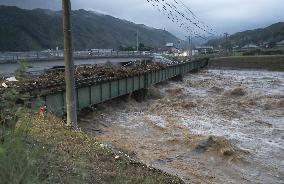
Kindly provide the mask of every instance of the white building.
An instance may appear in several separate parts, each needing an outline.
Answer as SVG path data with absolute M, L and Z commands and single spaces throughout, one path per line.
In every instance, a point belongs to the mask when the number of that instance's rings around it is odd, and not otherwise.
M 201 54 L 206 54 L 213 53 L 214 50 L 212 46 L 199 46 L 197 47 L 193 50 L 198 50 L 198 53 Z
M 243 51 L 255 49 L 259 48 L 260 47 L 254 44 L 249 44 L 242 47 L 242 49 Z

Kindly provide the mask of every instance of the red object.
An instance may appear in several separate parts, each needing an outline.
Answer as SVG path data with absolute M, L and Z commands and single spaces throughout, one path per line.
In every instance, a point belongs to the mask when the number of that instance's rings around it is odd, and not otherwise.
M 39 110 L 40 113 L 46 113 L 47 109 L 46 106 L 41 106 Z

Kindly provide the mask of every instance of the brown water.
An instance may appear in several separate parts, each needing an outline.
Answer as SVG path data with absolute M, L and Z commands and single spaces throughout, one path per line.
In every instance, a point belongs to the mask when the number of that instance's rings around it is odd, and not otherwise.
M 124 102 L 120 101 L 113 102 L 103 105 L 104 108 L 86 116 L 80 121 L 82 129 L 106 144 L 122 150 L 150 166 L 155 167 L 179 176 L 188 183 L 280 183 L 284 183 L 284 72 L 209 70 L 185 77 L 183 82 L 170 82 L 151 89 L 152 98 L 140 103 L 133 101 Z

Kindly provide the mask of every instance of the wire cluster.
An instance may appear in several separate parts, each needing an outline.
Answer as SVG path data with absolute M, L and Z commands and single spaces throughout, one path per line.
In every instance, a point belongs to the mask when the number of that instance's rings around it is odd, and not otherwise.
M 147 0 L 147 2 L 155 8 L 172 22 L 177 25 L 177 26 L 188 34 L 193 35 L 191 36 L 198 37 L 204 39 L 206 39 L 206 37 L 215 35 L 216 33 L 212 28 L 199 19 L 196 15 L 189 7 L 184 4 L 182 0 Z

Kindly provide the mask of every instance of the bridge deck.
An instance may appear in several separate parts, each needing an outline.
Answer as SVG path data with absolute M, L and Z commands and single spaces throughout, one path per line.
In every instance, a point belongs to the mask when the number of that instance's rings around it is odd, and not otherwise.
M 82 87 L 76 89 L 77 99 L 77 104 L 78 110 L 113 99 L 114 98 L 128 94 L 161 82 L 172 78 L 178 76 L 183 75 L 193 70 L 198 70 L 208 65 L 208 59 L 202 59 L 200 60 L 192 61 L 170 66 L 164 69 L 153 71 L 140 75 L 131 76 L 126 78 L 121 79 L 117 79 L 106 81 L 101 82 Z M 33 98 L 31 101 L 33 108 L 37 108 L 45 103 L 48 107 L 48 110 L 52 113 L 56 115 L 65 115 L 66 111 L 65 91 L 61 91 L 46 95 L 37 98 Z
M 53 61 L 64 60 L 64 53 L 61 51 L 51 51 L 47 52 L 6 52 L 0 53 L 0 63 L 16 63 L 23 60 L 31 62 L 44 61 Z M 141 51 L 107 51 L 109 52 L 103 51 L 94 52 L 90 51 L 78 51 L 74 52 L 74 59 L 80 60 L 87 59 L 93 59 L 114 58 L 153 58 L 153 54 L 149 52 Z

